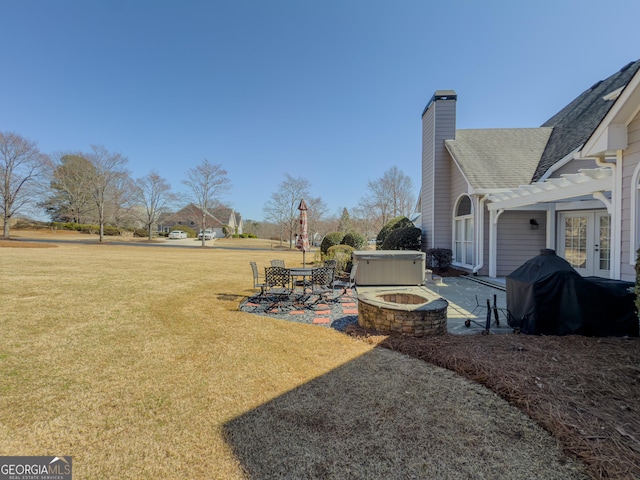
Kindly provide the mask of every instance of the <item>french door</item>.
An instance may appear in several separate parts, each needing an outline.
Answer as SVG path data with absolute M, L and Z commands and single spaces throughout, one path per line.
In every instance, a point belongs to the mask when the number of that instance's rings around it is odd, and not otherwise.
M 569 212 L 560 214 L 559 243 L 559 255 L 566 259 L 578 273 L 584 276 L 597 276 L 610 278 L 611 249 L 610 242 L 611 233 L 610 216 L 606 211 L 591 211 L 589 212 Z

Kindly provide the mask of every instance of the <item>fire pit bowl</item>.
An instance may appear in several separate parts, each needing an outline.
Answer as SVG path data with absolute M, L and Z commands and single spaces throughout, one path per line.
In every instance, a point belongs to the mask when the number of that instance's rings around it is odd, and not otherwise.
M 445 334 L 447 330 L 447 312 L 448 302 L 441 297 L 429 298 L 426 291 L 416 287 L 414 288 L 404 288 L 400 290 L 378 289 L 369 290 L 358 293 L 358 322 L 361 327 L 375 330 L 380 333 L 385 334 L 397 333 L 402 335 L 420 337 L 427 335 L 436 335 Z

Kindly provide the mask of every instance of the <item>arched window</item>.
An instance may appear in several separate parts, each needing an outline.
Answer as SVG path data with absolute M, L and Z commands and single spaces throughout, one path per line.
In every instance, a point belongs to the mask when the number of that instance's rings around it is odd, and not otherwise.
M 453 259 L 454 263 L 465 266 L 473 266 L 473 235 L 474 229 L 473 212 L 471 198 L 466 195 L 462 195 L 459 199 L 455 209 L 454 220 L 454 234 Z

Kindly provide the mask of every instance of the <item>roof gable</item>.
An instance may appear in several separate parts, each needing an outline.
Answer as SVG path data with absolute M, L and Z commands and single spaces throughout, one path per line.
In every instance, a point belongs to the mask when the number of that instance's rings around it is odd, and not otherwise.
M 616 101 L 618 95 L 609 95 L 614 91 L 622 89 L 627 85 L 640 68 L 640 60 L 630 63 L 608 78 L 593 85 L 543 124 L 542 127 L 552 127 L 553 131 L 534 174 L 530 180 L 535 181 L 539 180 L 549 168 L 585 143 L 589 139 Z
M 494 189 L 515 187 L 524 184 L 528 184 L 539 161 L 546 144 L 552 132 L 552 128 L 515 128 L 511 129 L 480 129 L 456 130 L 456 140 L 448 140 L 444 143 L 467 180 L 474 189 Z

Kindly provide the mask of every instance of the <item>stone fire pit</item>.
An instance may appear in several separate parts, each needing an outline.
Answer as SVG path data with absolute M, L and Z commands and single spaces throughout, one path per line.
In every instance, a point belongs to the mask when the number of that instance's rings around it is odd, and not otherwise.
M 392 289 L 382 287 L 358 292 L 358 322 L 361 327 L 373 329 L 382 334 L 397 333 L 409 336 L 421 337 L 427 335 L 438 335 L 447 333 L 447 312 L 448 302 L 440 297 L 429 298 L 433 294 L 418 287 L 404 287 L 400 289 Z

